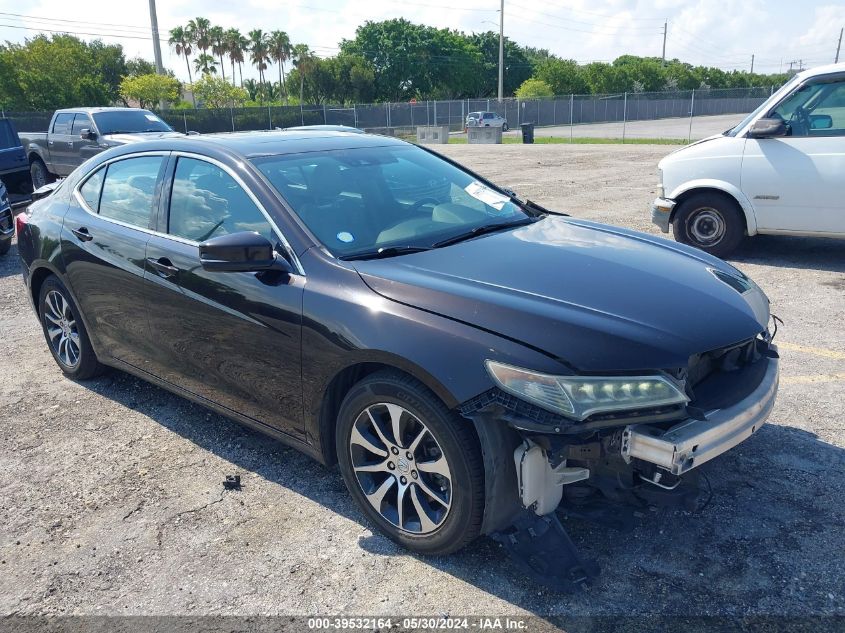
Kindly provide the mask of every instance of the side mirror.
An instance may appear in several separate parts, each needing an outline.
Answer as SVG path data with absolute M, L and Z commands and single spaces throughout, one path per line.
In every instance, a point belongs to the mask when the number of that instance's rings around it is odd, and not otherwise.
M 97 133 L 88 128 L 81 129 L 80 137 L 85 140 L 95 140 L 97 137 Z
M 782 137 L 788 135 L 789 129 L 785 121 L 779 118 L 762 118 L 754 123 L 748 133 L 748 138 L 756 138 L 760 139 L 765 138 Z
M 815 114 L 810 116 L 811 128 L 812 130 L 831 129 L 833 126 L 833 120 L 831 116 L 826 114 Z
M 287 273 L 294 272 L 288 261 L 275 253 L 273 245 L 266 237 L 254 232 L 239 232 L 210 239 L 198 245 L 201 265 L 205 270 L 221 272 L 256 272 L 274 270 Z
M 51 183 L 49 183 L 39 188 L 34 190 L 31 195 L 31 201 L 34 202 L 41 199 L 45 198 L 51 195 L 61 182 L 62 181 L 58 181 Z

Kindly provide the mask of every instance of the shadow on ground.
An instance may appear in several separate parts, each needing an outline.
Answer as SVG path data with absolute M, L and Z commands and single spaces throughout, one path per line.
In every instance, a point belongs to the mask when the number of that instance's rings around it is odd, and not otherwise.
M 845 240 L 829 238 L 818 238 L 760 235 L 746 239 L 731 260 L 739 264 L 755 264 L 775 266 L 783 268 L 808 269 L 835 272 L 845 272 Z
M 597 582 L 580 594 L 566 596 L 541 589 L 513 570 L 497 544 L 485 537 L 450 557 L 418 557 L 423 562 L 542 618 L 549 624 L 565 624 L 568 631 L 595 630 L 595 616 L 717 615 L 721 616 L 843 614 L 842 570 L 845 566 L 845 452 L 807 432 L 771 423 L 730 453 L 702 467 L 712 486 L 712 499 L 704 509 L 695 513 L 679 511 L 647 511 L 633 531 L 625 534 L 582 522 L 568 521 L 564 524 L 584 554 L 596 560 L 604 570 Z M 202 448 L 273 483 L 293 489 L 325 507 L 365 525 L 365 519 L 352 503 L 336 469 L 327 469 L 292 449 L 281 449 L 276 442 L 155 387 L 143 385 L 134 377 L 115 371 L 85 385 L 93 391 L 140 412 Z M 372 554 L 392 557 L 409 554 L 377 533 L 361 540 L 359 545 Z

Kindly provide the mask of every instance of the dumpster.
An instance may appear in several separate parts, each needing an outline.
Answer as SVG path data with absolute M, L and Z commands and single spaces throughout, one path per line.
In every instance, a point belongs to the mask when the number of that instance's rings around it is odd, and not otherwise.
M 523 123 L 520 125 L 522 132 L 522 142 L 525 144 L 534 144 L 534 131 L 535 125 L 532 121 L 527 123 Z

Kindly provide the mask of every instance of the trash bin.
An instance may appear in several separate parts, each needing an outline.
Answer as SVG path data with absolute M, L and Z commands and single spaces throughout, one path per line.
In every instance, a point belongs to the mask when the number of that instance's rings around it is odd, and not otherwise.
M 523 123 L 520 125 L 522 132 L 522 140 L 523 144 L 534 144 L 534 129 L 535 125 L 532 121 L 528 123 Z

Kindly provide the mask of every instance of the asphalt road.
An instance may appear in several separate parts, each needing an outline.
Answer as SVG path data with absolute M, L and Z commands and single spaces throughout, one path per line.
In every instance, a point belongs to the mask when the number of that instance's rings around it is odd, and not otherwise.
M 712 486 L 712 500 L 701 512 L 648 512 L 628 534 L 570 519 L 566 524 L 582 552 L 602 565 L 602 577 L 583 593 L 566 597 L 536 587 L 513 570 L 495 543 L 482 538 L 450 558 L 412 556 L 372 531 L 347 494 L 337 470 L 325 469 L 299 454 L 175 396 L 117 371 L 85 384 L 64 379 L 51 358 L 20 283 L 16 249 L 0 261 L 0 473 L 0 614 L 217 615 L 441 614 L 534 615 L 550 625 L 566 616 L 568 631 L 594 631 L 594 616 L 793 616 L 845 614 L 845 425 L 842 414 L 845 391 L 845 243 L 819 239 L 757 238 L 732 261 L 764 287 L 784 324 L 779 333 L 783 375 L 780 396 L 769 423 L 738 448 L 702 467 Z M 585 217 L 655 233 L 648 216 L 657 160 L 671 149 L 664 146 L 451 146 L 442 151 L 544 205 Z M 243 491 L 224 491 L 221 482 L 232 472 L 243 476 Z

